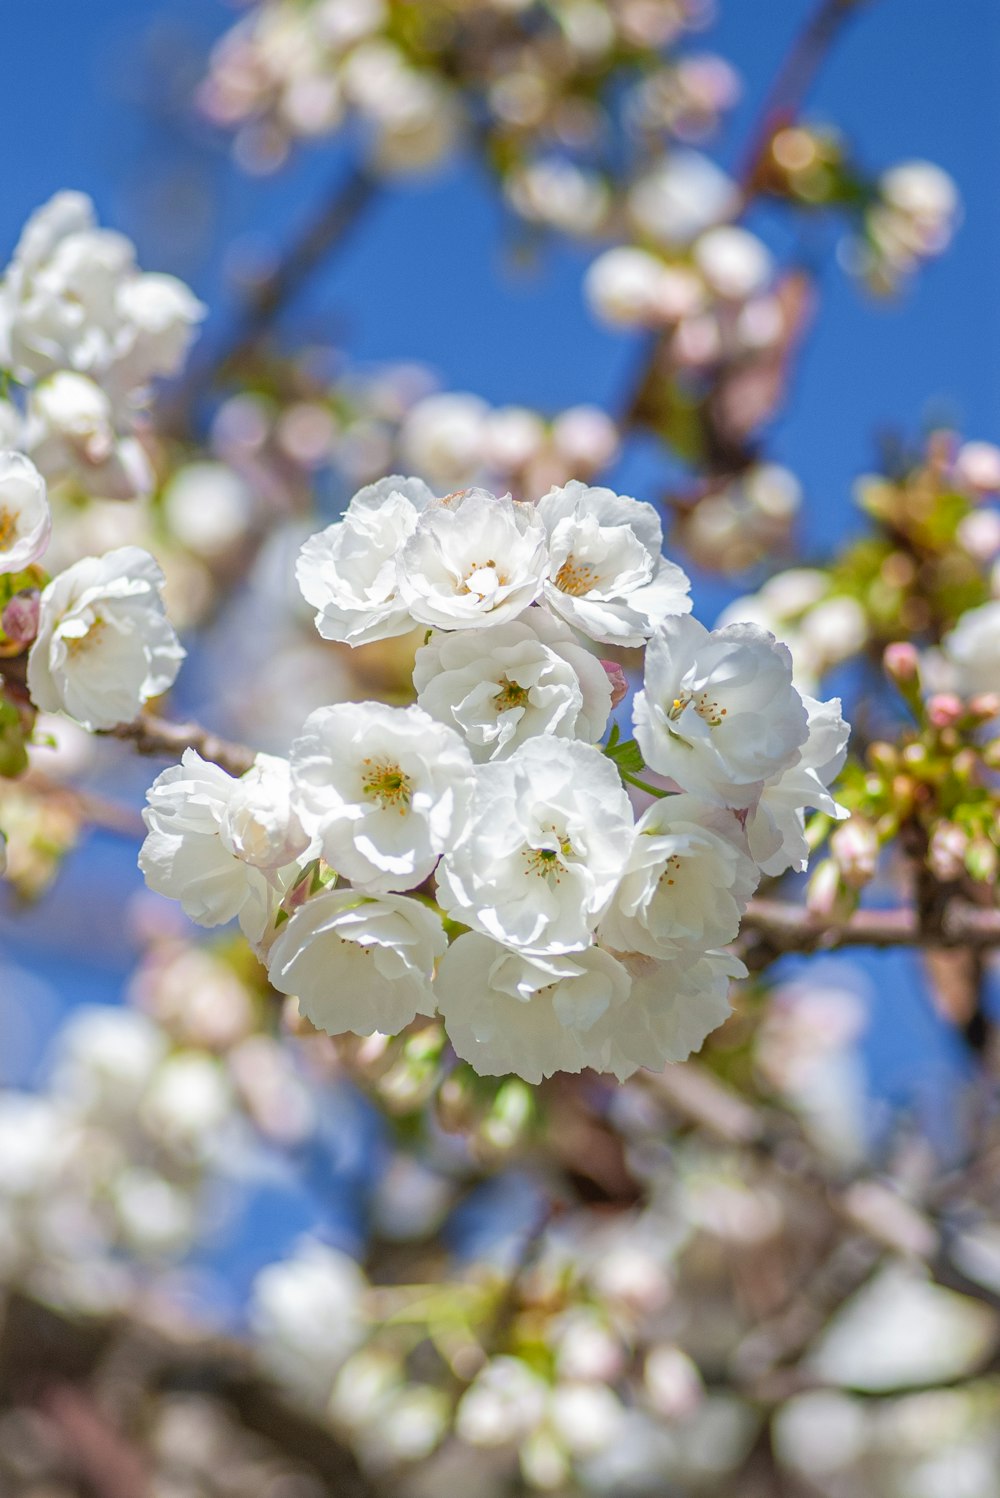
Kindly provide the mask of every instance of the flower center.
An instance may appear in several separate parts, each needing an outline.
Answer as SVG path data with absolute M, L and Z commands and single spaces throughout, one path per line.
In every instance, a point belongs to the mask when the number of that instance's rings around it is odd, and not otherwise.
M 555 586 L 560 590 L 572 596 L 580 596 L 586 594 L 599 584 L 600 580 L 594 568 L 590 564 L 578 562 L 571 553 L 561 566 L 555 578 Z
M 677 721 L 687 707 L 691 706 L 697 715 L 710 727 L 720 726 L 729 709 L 720 706 L 717 700 L 711 699 L 706 691 L 696 695 L 686 692 L 675 698 L 667 712 L 668 718 L 672 721 Z
M 398 764 L 366 758 L 363 762 L 362 786 L 365 794 L 378 802 L 383 809 L 391 807 L 397 809 L 401 815 L 405 815 L 409 808 L 411 797 L 411 781 Z
M 499 570 L 494 559 L 473 563 L 465 575 L 460 592 L 466 594 L 474 594 L 482 598 L 493 595 L 508 582 L 507 575 Z
M 516 682 L 511 681 L 506 675 L 498 682 L 499 690 L 492 699 L 498 713 L 515 708 L 524 707 L 529 701 L 529 691 Z
M 74 635 L 64 636 L 67 649 L 70 656 L 76 656 L 89 650 L 99 642 L 106 630 L 106 622 L 102 615 L 96 614 L 84 634 L 78 636 Z
M 681 866 L 681 861 L 678 855 L 671 855 L 667 860 L 664 869 L 659 878 L 659 884 L 665 883 L 669 887 L 674 886 Z
M 554 825 L 550 829 L 559 843 L 558 849 L 548 848 L 524 848 L 523 853 L 525 876 L 531 875 L 559 885 L 562 875 L 567 869 L 566 860 L 575 852 L 571 839 L 558 833 Z
M 7 551 L 10 545 L 17 537 L 17 515 L 7 507 L 2 507 L 0 511 L 0 551 Z

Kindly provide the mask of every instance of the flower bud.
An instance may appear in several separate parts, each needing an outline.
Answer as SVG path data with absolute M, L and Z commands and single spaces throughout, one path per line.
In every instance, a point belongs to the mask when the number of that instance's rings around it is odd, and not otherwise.
M 628 695 L 628 682 L 624 671 L 619 663 L 602 659 L 600 663 L 608 677 L 611 690 L 611 706 L 613 710 Z
M 927 701 L 927 717 L 932 726 L 938 730 L 956 726 L 964 716 L 964 707 L 960 698 L 951 693 L 937 693 Z
M 996 845 L 987 836 L 978 836 L 970 840 L 965 859 L 965 867 L 973 879 L 984 883 L 995 884 L 1000 870 L 1000 858 Z
M 967 833 L 953 822 L 941 821 L 935 827 L 930 840 L 926 862 L 936 878 L 944 882 L 950 882 L 959 878 L 964 870 L 969 841 Z
M 872 768 L 888 775 L 894 773 L 898 766 L 898 754 L 894 746 L 884 741 L 876 741 L 869 746 L 866 757 Z
M 831 852 L 846 884 L 855 889 L 861 888 L 874 877 L 879 853 L 879 844 L 874 828 L 861 817 L 853 816 L 831 835 L 830 844 Z
M 971 698 L 967 705 L 970 713 L 976 718 L 984 722 L 990 721 L 1000 715 L 1000 693 L 979 693 Z
M 40 599 L 40 590 L 30 587 L 14 595 L 7 603 L 0 618 L 0 624 L 9 641 L 22 645 L 29 645 L 34 641 L 38 630 Z
M 806 905 L 812 914 L 825 919 L 832 919 L 841 914 L 846 894 L 840 869 L 834 859 L 825 859 L 817 867 L 808 884 Z
M 883 656 L 883 662 L 886 673 L 901 688 L 910 686 L 919 682 L 919 657 L 916 649 L 910 642 L 893 642 L 886 647 Z
M 1000 449 L 991 443 L 975 441 L 964 444 L 960 449 L 955 461 L 954 477 L 960 485 L 981 492 L 1000 492 Z

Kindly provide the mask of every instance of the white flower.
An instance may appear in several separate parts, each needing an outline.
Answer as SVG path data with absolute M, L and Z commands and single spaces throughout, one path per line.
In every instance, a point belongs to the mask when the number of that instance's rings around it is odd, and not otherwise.
M 803 872 L 807 866 L 810 851 L 804 835 L 804 808 L 814 808 L 840 820 L 848 815 L 827 789 L 845 763 L 850 728 L 843 718 L 839 698 L 823 702 L 804 696 L 808 719 L 808 737 L 795 764 L 766 783 L 757 807 L 747 820 L 746 827 L 751 854 L 764 874 L 774 876 L 790 868 Z
M 59 1034 L 52 1083 L 55 1092 L 86 1115 L 119 1115 L 134 1110 L 170 1046 L 165 1032 L 145 1015 L 131 1008 L 86 1005 L 73 1013 Z
M 743 965 L 727 955 L 711 952 L 681 961 L 659 962 L 640 954 L 612 954 L 595 945 L 572 955 L 530 959 L 474 931 L 457 938 L 440 962 L 435 985 L 439 1008 L 455 1051 L 481 1075 L 516 1074 L 533 1084 L 556 1072 L 610 1071 L 623 1081 L 641 1067 L 660 1069 L 665 1063 L 684 1060 L 729 1016 L 729 979 L 746 974 Z
M 114 358 L 120 326 L 115 300 L 121 279 L 134 272 L 134 248 L 124 236 L 97 228 L 92 201 L 81 193 L 61 192 L 29 218 L 8 268 L 0 295 L 0 343 L 6 364 L 12 365 L 17 378 L 29 380 L 61 368 L 84 370 L 106 369 Z
M 268 956 L 269 981 L 280 992 L 297 996 L 302 1013 L 317 1027 L 331 1034 L 399 1033 L 418 1013 L 428 1015 L 435 1011 L 431 981 L 435 963 L 445 950 L 446 938 L 440 917 L 416 898 L 389 894 L 374 899 L 357 890 L 326 890 L 305 902 L 279 930 Z
M 727 218 L 738 209 L 740 197 L 738 186 L 709 158 L 698 151 L 681 149 L 674 151 L 637 181 L 629 192 L 628 205 L 633 219 L 645 235 L 668 247 L 687 245 L 707 229 Z
M 51 512 L 48 504 L 45 481 L 32 462 L 20 452 L 0 451 L 0 573 L 18 572 L 36 562 L 46 549 L 51 529 Z
M 194 749 L 187 749 L 180 764 L 160 773 L 147 793 L 148 805 L 143 814 L 148 833 L 140 851 L 139 865 L 151 890 L 179 901 L 186 914 L 200 926 L 221 925 L 238 916 L 245 935 L 252 943 L 260 940 L 289 878 L 257 868 L 242 859 L 236 851 L 229 809 L 240 793 L 240 782 L 219 767 L 203 759 Z M 262 829 L 244 803 L 242 811 L 236 799 L 233 820 L 237 834 L 244 833 L 256 850 L 287 838 L 286 846 L 294 846 L 294 839 L 274 825 Z
M 646 654 L 644 688 L 634 702 L 635 735 L 647 764 L 688 791 L 720 805 L 743 809 L 757 805 L 764 783 L 795 764 L 808 733 L 806 708 L 792 684 L 792 664 L 789 650 L 752 624 L 732 624 L 712 633 L 692 617 L 667 618 L 650 641 Z
M 632 810 L 613 763 L 598 750 L 577 741 L 545 737 L 527 740 L 511 757 L 479 767 L 469 829 L 459 845 L 446 851 L 437 873 L 439 902 L 452 917 L 504 943 L 534 954 L 556 954 L 583 949 L 608 905 L 628 855 L 634 833 Z
M 601 1045 L 592 1045 L 589 1033 L 604 1013 L 613 1008 L 617 1014 L 632 988 L 628 973 L 617 959 L 596 946 L 565 956 L 533 960 L 475 931 L 459 936 L 441 960 L 435 986 L 438 1005 L 455 1052 L 481 1075 L 515 1074 L 534 1084 L 558 1071 L 575 1072 L 601 1063 Z
M 85 557 L 55 577 L 41 594 L 38 636 L 29 654 L 27 678 L 32 701 L 44 711 L 63 711 L 93 731 L 131 721 L 145 701 L 160 695 L 172 685 L 185 654 L 164 612 L 161 594 L 163 575 L 153 557 L 139 548 L 128 546 L 111 551 L 102 557 Z
M 207 1158 L 218 1150 L 221 1134 L 234 1113 L 235 1097 L 228 1071 L 220 1060 L 201 1050 L 176 1050 L 168 1056 L 155 1075 L 142 1101 L 140 1113 L 145 1126 L 171 1149 L 200 1158 Z
M 413 620 L 442 629 L 482 627 L 515 618 L 539 596 L 547 564 L 545 529 L 534 506 L 512 501 L 509 496 L 498 498 L 481 489 L 472 489 L 430 506 L 420 518 L 400 557 L 399 590 Z
M 952 225 L 958 216 L 961 202 L 956 184 L 950 175 L 933 162 L 914 160 L 897 164 L 882 175 L 879 185 L 883 198 L 894 210 L 910 219 L 923 241 L 923 247 L 927 253 L 941 252 L 950 238 Z
M 244 862 L 262 869 L 277 869 L 294 862 L 306 852 L 310 842 L 291 803 L 292 782 L 289 762 L 279 757 L 259 753 L 253 767 L 236 782 L 229 797 L 223 820 L 223 836 L 235 855 Z
M 617 952 L 640 952 L 660 960 L 700 952 L 732 941 L 738 933 L 740 918 L 760 877 L 747 849 L 745 835 L 735 815 L 727 809 L 714 807 L 687 795 L 664 797 L 650 806 L 637 825 L 637 835 L 612 905 L 600 925 L 600 941 Z
M 300 1242 L 291 1258 L 267 1266 L 254 1280 L 249 1314 L 250 1326 L 262 1361 L 273 1375 L 302 1396 L 326 1403 L 337 1370 L 362 1339 L 365 1330 L 361 1302 L 367 1286 L 363 1272 L 351 1257 L 313 1239 Z
M 942 643 L 943 652 L 954 670 L 956 688 L 962 696 L 972 696 L 981 693 L 1000 693 L 1000 602 L 994 601 L 968 611 L 961 616 L 954 629 L 947 634 Z
M 163 489 L 162 498 L 164 513 L 171 532 L 183 545 L 209 559 L 219 558 L 232 551 L 247 535 L 254 512 L 254 498 L 248 482 L 232 468 L 221 462 L 200 461 L 184 465 L 175 471 Z
M 548 1406 L 550 1394 L 550 1386 L 522 1360 L 511 1356 L 499 1356 L 492 1359 L 483 1367 L 462 1397 L 456 1412 L 456 1431 L 462 1440 L 475 1446 L 486 1447 L 500 1446 L 523 1440 L 543 1421 Z
M 117 311 L 124 320 L 126 331 L 122 339 L 123 351 L 115 369 L 115 382 L 119 389 L 128 390 L 143 386 L 155 377 L 172 377 L 181 370 L 200 323 L 207 314 L 207 309 L 181 280 L 173 276 L 156 273 L 144 273 L 127 279 L 118 290 Z
M 680 1062 L 699 1050 L 708 1034 L 725 1022 L 731 1011 L 729 996 L 731 979 L 747 976 L 745 965 L 728 953 L 709 951 L 695 961 L 659 962 L 642 954 L 618 955 L 632 981 L 629 1003 L 598 1021 L 591 1042 L 602 1045 L 598 1069 L 612 1072 L 622 1082 L 640 1068 L 660 1070 L 664 1064 Z
M 114 408 L 108 394 L 89 377 L 69 371 L 59 371 L 33 388 L 29 398 L 24 440 L 32 458 L 51 484 L 73 478 L 91 499 L 128 500 L 150 494 L 155 481 L 147 453 L 136 437 L 118 433 Z
M 661 555 L 662 527 L 654 508 L 649 504 L 574 480 L 562 488 L 551 489 L 536 506 L 549 538 L 550 572 L 544 588 L 545 600 L 553 610 L 591 639 L 626 646 L 640 646 L 664 617 L 690 611 L 689 581 L 682 570 Z
M 673 322 L 699 311 L 705 300 L 704 288 L 696 275 L 686 268 L 669 266 L 648 251 L 633 246 L 618 246 L 602 253 L 591 265 L 585 279 L 586 295 L 596 314 L 613 326 L 634 327 L 652 327 Z
M 342 520 L 310 538 L 302 548 L 295 571 L 304 599 L 317 610 L 316 626 L 323 638 L 358 645 L 403 634 L 413 627 L 413 620 L 399 597 L 397 559 L 400 549 L 415 529 L 419 516 L 435 498 L 422 480 L 394 476 L 362 489 L 352 500 Z
M 479 396 L 463 392 L 433 394 L 417 402 L 406 417 L 400 432 L 400 446 L 405 459 L 414 470 L 449 488 L 469 481 L 483 464 L 489 438 L 490 407 Z
M 294 803 L 306 831 L 319 839 L 326 862 L 356 884 L 374 892 L 413 888 L 429 876 L 442 852 L 457 840 L 463 829 L 472 793 L 474 773 L 471 758 L 459 735 L 415 705 L 404 709 L 371 702 L 338 704 L 312 712 L 291 749 Z
M 170 276 L 140 274 L 136 267 L 134 245 L 123 235 L 97 227 L 93 203 L 83 194 L 67 192 L 57 195 L 28 221 L 0 289 L 0 354 L 20 378 L 28 381 L 66 369 L 108 379 L 119 396 L 144 385 L 153 376 L 177 373 L 197 324 L 207 311 L 181 282 Z
M 577 642 L 571 631 L 544 608 L 528 609 L 519 619 L 486 630 L 435 633 L 429 643 L 417 651 L 413 678 L 419 705 L 439 721 L 457 727 L 477 762 L 504 757 L 529 737 L 547 734 L 595 742 L 603 735 L 611 705 L 610 679 L 599 661 Z
M 742 302 L 764 289 L 773 276 L 773 260 L 769 251 L 756 235 L 738 226 L 723 225 L 710 230 L 699 239 L 694 250 L 694 260 L 711 290 L 727 300 Z

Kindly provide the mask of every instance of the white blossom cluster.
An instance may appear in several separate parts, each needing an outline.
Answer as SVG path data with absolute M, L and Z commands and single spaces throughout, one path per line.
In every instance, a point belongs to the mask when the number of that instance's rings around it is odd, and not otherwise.
M 739 96 L 739 81 L 732 67 L 710 52 L 670 53 L 685 32 L 702 29 L 709 11 L 703 0 L 618 0 L 606 5 L 587 0 L 477 0 L 472 5 L 428 0 L 401 21 L 393 0 L 257 0 L 218 43 L 198 95 L 206 117 L 234 133 L 234 155 L 245 171 L 270 172 L 283 165 L 295 143 L 331 136 L 355 121 L 366 135 L 368 167 L 381 175 L 408 174 L 434 166 L 476 135 L 472 122 L 515 145 L 503 182 L 509 203 L 525 219 L 571 233 L 590 235 L 603 226 L 612 205 L 607 166 L 600 150 L 610 129 L 621 126 L 645 148 L 667 132 L 681 140 L 703 139 Z M 594 84 L 626 78 L 605 100 Z
M 0 442 L 27 453 L 50 484 L 69 480 L 93 498 L 128 499 L 148 493 L 154 484 L 150 462 L 135 429 L 149 402 L 152 381 L 178 374 L 205 309 L 183 282 L 172 276 L 138 270 L 134 246 L 123 234 L 98 226 L 92 201 L 80 192 L 61 191 L 30 218 L 0 283 L 0 367 L 21 387 L 22 409 L 7 401 L 0 405 Z
M 742 354 L 751 354 L 778 344 L 787 332 L 787 315 L 778 291 L 775 261 L 760 237 L 731 220 L 740 212 L 741 200 L 736 183 L 702 152 L 684 148 L 670 153 L 640 175 L 630 187 L 626 205 L 632 241 L 603 251 L 591 264 L 584 284 L 588 300 L 597 317 L 614 327 L 653 329 L 670 335 L 670 359 L 677 368 L 697 372 Z
M 0 401 L 0 576 L 7 585 L 0 625 L 7 644 L 28 649 L 26 686 L 35 709 L 67 714 L 92 731 L 131 721 L 144 703 L 168 690 L 185 655 L 162 604 L 163 572 L 149 552 L 135 545 L 116 546 L 100 555 L 82 556 L 49 578 L 39 565 L 46 555 L 52 529 L 49 487 L 68 485 L 92 498 L 134 499 L 153 486 L 152 470 L 135 428 L 151 398 L 152 381 L 178 373 L 204 309 L 184 284 L 172 277 L 138 271 L 133 246 L 123 235 L 97 227 L 92 202 L 79 193 L 61 192 L 30 219 L 0 284 L 0 371 L 17 387 L 20 405 Z
M 237 917 L 278 991 L 297 997 L 302 1014 L 329 1033 L 397 1033 L 418 1015 L 441 1014 L 456 1053 L 484 1074 L 517 1073 L 529 1081 L 590 1066 L 619 1076 L 688 1056 L 727 1015 L 729 979 L 743 970 L 726 951 L 760 875 L 805 867 L 804 809 L 840 814 L 828 788 L 845 757 L 847 732 L 838 703 L 803 698 L 793 684 L 789 650 L 754 624 L 736 622 L 712 633 L 690 616 L 689 579 L 662 554 L 662 526 L 651 505 L 573 480 L 530 505 L 474 488 L 437 499 L 420 479 L 393 477 L 359 491 L 340 520 L 306 541 L 298 561 L 298 582 L 323 638 L 356 646 L 424 629 L 414 666 L 415 704 L 346 703 L 318 708 L 307 719 L 286 760 L 264 756 L 239 780 L 190 751 L 151 786 L 141 864 L 150 888 L 178 899 L 194 921 L 211 926 Z M 634 700 L 635 741 L 622 744 L 616 727 L 602 750 L 612 708 L 627 689 L 622 667 L 593 654 L 591 645 L 646 649 L 643 687 Z M 653 804 L 637 818 L 625 782 L 653 791 Z M 652 788 L 638 776 L 644 765 L 663 780 Z
M 926 261 L 941 256 L 950 245 L 961 216 L 961 201 L 956 183 L 944 169 L 928 160 L 912 160 L 898 164 L 884 172 L 877 182 L 877 193 L 864 215 L 862 237 L 848 252 L 872 290 L 891 294 Z

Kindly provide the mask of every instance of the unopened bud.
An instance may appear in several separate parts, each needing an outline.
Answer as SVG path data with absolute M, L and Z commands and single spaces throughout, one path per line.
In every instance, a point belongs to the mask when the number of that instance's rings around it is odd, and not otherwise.
M 1000 694 L 994 693 L 980 693 L 971 698 L 968 704 L 969 713 L 981 721 L 986 722 L 1000 716 Z
M 834 859 L 825 859 L 816 868 L 808 884 L 806 904 L 811 913 L 824 919 L 831 919 L 840 915 L 845 905 L 847 892 L 844 886 L 840 869 Z
M 851 888 L 860 889 L 874 878 L 879 852 L 879 843 L 874 828 L 862 818 L 857 816 L 851 818 L 833 833 L 830 840 L 831 853 L 845 881 Z
M 893 745 L 883 741 L 876 741 L 869 746 L 867 752 L 867 759 L 871 767 L 887 775 L 894 773 L 898 767 L 899 760 L 897 751 Z
M 950 693 L 937 693 L 929 699 L 927 705 L 927 717 L 932 726 L 938 729 L 943 729 L 956 726 L 962 719 L 965 713 L 964 706 L 960 698 Z
M 966 746 L 953 755 L 951 766 L 952 773 L 959 779 L 969 780 L 975 777 L 978 766 L 978 757 L 974 748 Z
M 968 834 L 953 822 L 941 821 L 935 827 L 930 840 L 927 857 L 927 864 L 937 879 L 943 882 L 950 882 L 959 878 L 964 870 L 969 841 Z
M 983 883 L 994 884 L 1000 871 L 1000 858 L 996 845 L 987 836 L 979 836 L 970 840 L 965 859 L 965 867 L 973 879 Z
M 27 589 L 14 595 L 7 603 L 0 618 L 0 624 L 9 641 L 21 645 L 31 644 L 36 638 L 38 628 L 40 601 L 40 591 L 36 589 Z
M 895 683 L 901 687 L 916 683 L 919 679 L 919 656 L 915 647 L 910 642 L 894 642 L 887 646 L 883 654 L 883 664 L 887 673 Z
M 611 690 L 611 706 L 613 710 L 628 695 L 628 681 L 622 666 L 615 662 L 602 659 L 600 663 L 608 677 Z

